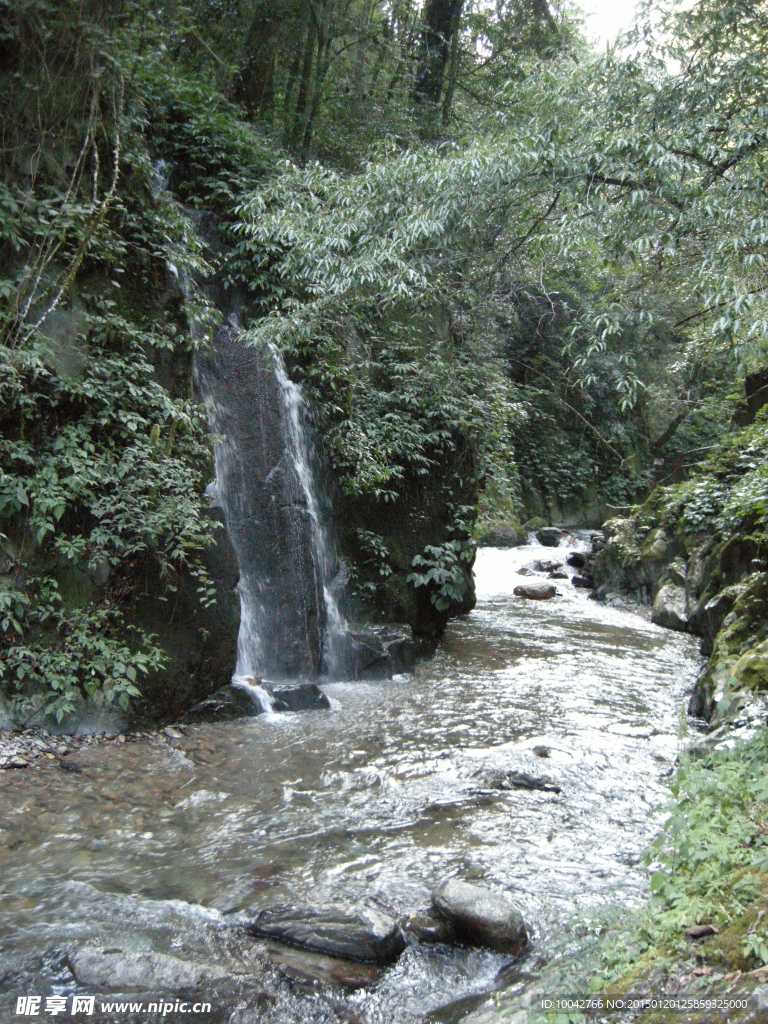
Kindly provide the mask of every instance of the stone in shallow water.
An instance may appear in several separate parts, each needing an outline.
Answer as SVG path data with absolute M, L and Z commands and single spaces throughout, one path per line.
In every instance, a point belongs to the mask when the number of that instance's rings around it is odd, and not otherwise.
M 181 989 L 198 989 L 211 983 L 228 978 L 228 973 L 215 965 L 185 961 L 165 954 L 153 952 L 136 952 L 117 949 L 101 949 L 94 947 L 86 947 L 69 954 L 68 964 L 78 984 L 99 991 L 121 992 L 125 991 L 172 992 Z
M 457 879 L 447 879 L 432 893 L 432 904 L 436 912 L 452 924 L 463 941 L 513 955 L 519 954 L 528 942 L 527 930 L 521 915 L 507 896 Z
M 457 936 L 453 925 L 445 919 L 430 911 L 426 911 L 414 915 L 402 921 L 402 928 L 407 940 L 414 940 L 418 943 L 453 944 L 457 943 Z
M 542 546 L 555 547 L 559 546 L 560 541 L 564 534 L 561 529 L 554 527 L 544 527 L 537 532 L 537 537 Z
M 294 685 L 278 685 L 270 686 L 263 684 L 268 689 L 276 702 L 275 710 L 299 711 L 329 709 L 331 705 L 329 699 L 315 683 L 301 683 Z
M 393 963 L 405 948 L 405 940 L 399 927 L 393 919 L 377 910 L 366 907 L 350 909 L 327 904 L 326 906 L 301 908 L 281 907 L 262 910 L 253 922 L 245 927 L 256 936 L 283 942 L 289 945 L 337 958 L 374 963 Z
M 567 564 L 575 568 L 581 569 L 586 565 L 587 557 L 584 552 L 573 551 L 569 553 L 566 559 Z
M 208 698 L 191 708 L 183 717 L 184 722 L 190 723 L 217 722 L 230 721 L 242 718 L 255 716 L 261 713 L 261 709 L 255 698 L 244 688 L 239 686 L 228 685 L 219 689 Z
M 380 965 L 340 959 L 313 952 L 270 944 L 265 947 L 265 953 L 269 960 L 278 966 L 279 970 L 288 977 L 301 981 L 319 981 L 338 985 L 351 989 L 369 988 L 377 984 L 383 976 L 383 969 Z
M 538 559 L 529 563 L 527 567 L 537 573 L 549 573 L 561 569 L 563 565 L 562 561 L 556 560 Z
M 534 600 L 545 600 L 550 599 L 556 596 L 557 592 L 555 584 L 541 583 L 522 584 L 515 587 L 513 593 L 518 596 Z

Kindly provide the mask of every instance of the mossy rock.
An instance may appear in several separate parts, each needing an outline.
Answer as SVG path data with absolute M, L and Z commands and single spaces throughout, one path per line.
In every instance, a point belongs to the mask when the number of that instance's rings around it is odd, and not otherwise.
M 510 548 L 525 544 L 527 540 L 527 533 L 516 520 L 509 520 L 482 524 L 481 528 L 477 530 L 476 540 L 479 547 L 487 547 Z
M 527 520 L 522 526 L 522 530 L 527 533 L 535 531 L 549 525 L 549 520 L 535 515 Z
M 754 691 L 768 689 L 768 639 L 744 653 L 735 663 L 732 670 L 732 674 L 739 683 Z
M 650 561 L 663 562 L 667 560 L 669 549 L 669 539 L 665 530 L 661 528 L 657 528 L 650 531 L 646 537 L 640 550 L 640 554 L 643 561 Z

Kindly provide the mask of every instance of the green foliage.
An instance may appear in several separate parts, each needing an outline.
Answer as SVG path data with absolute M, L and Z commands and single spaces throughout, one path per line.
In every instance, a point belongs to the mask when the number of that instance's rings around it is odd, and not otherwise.
M 743 917 L 761 890 L 761 880 L 768 865 L 768 781 L 764 770 L 768 748 L 768 730 L 760 728 L 752 738 L 698 760 L 684 756 L 671 786 L 672 794 L 664 827 L 645 855 L 652 872 L 650 877 L 651 899 L 642 910 L 608 934 L 602 946 L 603 976 L 610 983 L 627 974 L 634 964 L 677 953 L 688 956 L 683 929 L 698 923 L 712 924 L 722 931 Z M 756 927 L 744 936 L 736 954 L 764 962 L 764 932 Z
M 445 611 L 453 606 L 460 607 L 466 595 L 467 581 L 461 563 L 471 563 L 475 554 L 475 542 L 462 540 L 449 540 L 440 546 L 426 545 L 424 555 L 417 555 L 413 558 L 412 565 L 417 571 L 408 575 L 407 582 L 412 583 L 415 588 L 424 586 L 429 588 L 431 603 L 440 611 Z
M 164 177 L 164 167 L 184 201 L 230 211 L 240 190 L 253 187 L 269 163 L 269 147 L 212 86 L 185 73 L 170 55 L 170 46 L 190 27 L 185 9 L 134 3 L 126 16 L 72 2 L 37 4 L 8 2 L 13 58 L 0 65 L 0 80 L 8 90 L 6 146 L 0 159 L 0 254 L 4 268 L 0 288 L 0 517 L 4 521 L 6 573 L 0 595 L 0 673 L 15 697 L 59 718 L 95 691 L 123 706 L 138 693 L 138 677 L 161 667 L 165 656 L 150 636 L 125 625 L 123 614 L 147 579 L 160 594 L 175 591 L 184 575 L 194 578 L 202 605 L 214 603 L 217 595 L 200 561 L 215 526 L 204 490 L 211 454 L 205 416 L 194 400 L 192 361 L 195 350 L 206 343 L 218 314 L 202 293 L 194 294 L 187 283 L 213 273 L 208 255 Z M 57 582 L 73 571 L 86 581 L 79 603 L 59 600 Z
M 64 611 L 56 580 L 49 578 L 28 578 L 24 593 L 0 587 L 0 608 L 13 607 L 15 615 L 1 620 L 5 636 L 0 664 L 0 681 L 12 692 L 17 714 L 21 719 L 36 713 L 54 717 L 59 721 L 74 710 L 83 697 L 99 692 L 107 704 L 114 702 L 126 709 L 130 698 L 139 696 L 137 685 L 140 676 L 162 667 L 166 658 L 150 636 L 136 629 L 126 633 L 119 610 L 110 604 Z M 33 638 L 33 644 L 24 643 L 26 630 Z M 9 636 L 9 626 L 13 626 L 14 634 Z
M 691 480 L 668 489 L 663 499 L 662 517 L 668 525 L 681 526 L 684 531 L 694 533 L 714 531 L 723 538 L 740 532 L 747 533 L 760 543 L 768 538 L 768 410 L 762 409 L 753 424 L 737 432 L 729 433 L 713 446 Z

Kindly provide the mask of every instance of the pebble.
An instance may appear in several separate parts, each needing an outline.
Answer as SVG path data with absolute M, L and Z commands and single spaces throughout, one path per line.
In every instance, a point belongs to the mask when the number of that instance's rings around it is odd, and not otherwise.
M 184 738 L 184 734 L 176 727 L 169 726 L 155 732 L 135 732 L 131 734 L 107 735 L 53 735 L 45 729 L 23 727 L 16 730 L 0 730 L 0 773 L 4 770 L 29 768 L 38 765 L 48 765 L 75 751 L 99 744 L 122 744 L 148 740 L 158 742 L 167 738 L 177 740 Z

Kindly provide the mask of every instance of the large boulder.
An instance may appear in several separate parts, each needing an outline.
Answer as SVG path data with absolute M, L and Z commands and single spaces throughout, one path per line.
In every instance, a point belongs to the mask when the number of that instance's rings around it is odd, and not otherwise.
M 218 966 L 207 963 L 195 963 L 157 952 L 139 952 L 117 949 L 104 950 L 94 947 L 85 947 L 72 952 L 68 957 L 68 965 L 78 984 L 97 991 L 122 992 L 126 991 L 173 992 L 183 989 L 198 989 L 229 977 L 228 973 Z
M 330 700 L 315 683 L 300 683 L 295 685 L 269 686 L 264 686 L 271 694 L 275 702 L 274 710 L 289 711 L 323 710 L 330 708 Z
M 686 596 L 684 588 L 676 584 L 670 583 L 661 587 L 654 601 L 652 609 L 652 622 L 666 628 L 683 632 L 687 630 L 688 622 L 686 611 Z
M 393 626 L 374 625 L 363 629 L 348 630 L 337 642 L 332 673 L 332 678 L 349 679 L 389 679 L 396 674 L 411 671 L 420 655 L 430 653 L 423 641 L 415 640 L 411 629 L 407 625 Z
M 279 907 L 262 910 L 246 927 L 253 935 L 282 942 L 295 947 L 342 959 L 376 963 L 392 963 L 399 957 L 406 945 L 401 929 L 394 920 L 376 909 L 361 907 L 350 910 L 339 906 L 328 905 L 317 907 Z
M 740 683 L 752 690 L 768 690 L 768 641 L 763 641 L 745 652 L 736 662 L 732 670 L 734 678 Z
M 437 914 L 452 924 L 458 935 L 469 944 L 485 947 L 512 955 L 518 955 L 528 943 L 528 933 L 522 917 L 513 903 L 506 895 L 494 892 L 483 887 L 456 879 L 448 879 L 436 888 L 432 895 L 432 905 Z
M 183 717 L 183 721 L 187 723 L 218 722 L 230 721 L 253 716 L 260 714 L 263 710 L 253 695 L 243 687 L 229 684 L 222 687 L 209 697 L 192 707 Z
M 556 527 L 542 527 L 537 534 L 537 538 L 542 545 L 549 547 L 555 547 L 559 546 L 561 540 L 564 535 L 564 531 Z
M 514 595 L 533 600 L 545 600 L 550 599 L 556 596 L 557 592 L 556 585 L 542 582 L 538 583 L 522 584 L 515 587 L 513 591 Z
M 581 569 L 584 568 L 587 562 L 587 553 L 577 551 L 573 551 L 568 554 L 566 560 L 567 564 L 577 569 Z
M 477 541 L 479 547 L 510 548 L 523 545 L 527 542 L 527 536 L 523 528 L 507 525 L 499 525 L 490 527 L 480 534 Z

